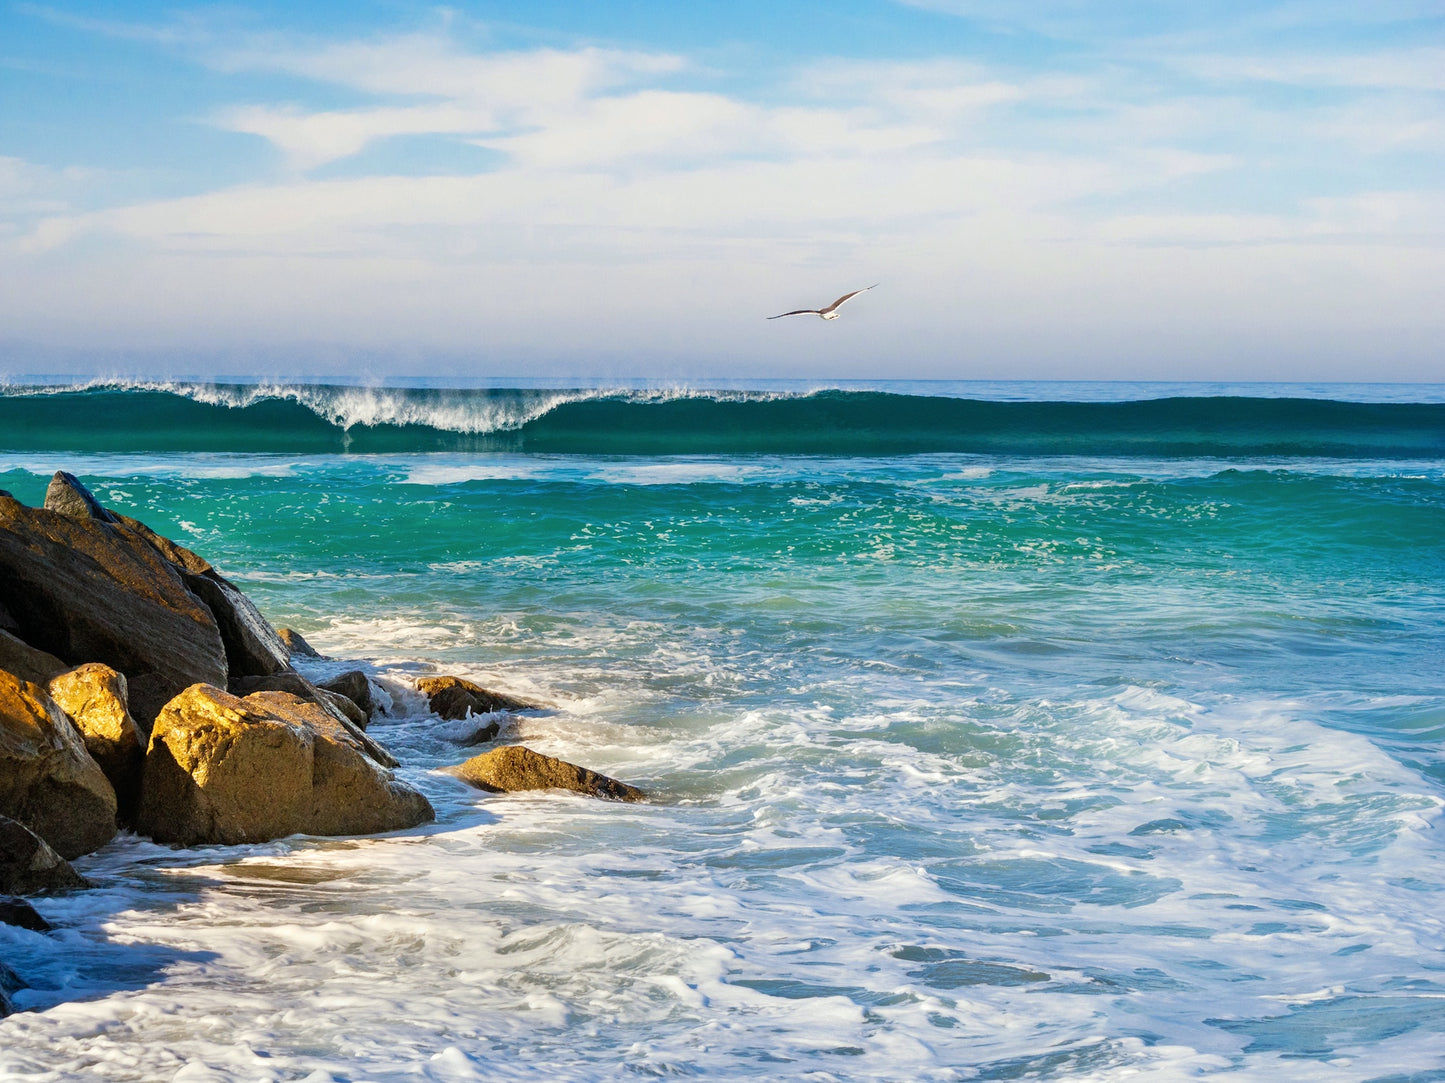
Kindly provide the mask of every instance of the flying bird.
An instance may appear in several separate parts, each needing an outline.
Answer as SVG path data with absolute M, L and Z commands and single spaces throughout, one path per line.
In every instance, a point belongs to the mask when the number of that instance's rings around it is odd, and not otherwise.
M 814 314 L 825 320 L 833 320 L 839 318 L 838 310 L 844 303 L 861 293 L 876 287 L 877 283 L 873 285 L 844 295 L 822 309 L 814 309 L 796 310 L 766 318 L 770 320 L 796 315 L 807 314 Z

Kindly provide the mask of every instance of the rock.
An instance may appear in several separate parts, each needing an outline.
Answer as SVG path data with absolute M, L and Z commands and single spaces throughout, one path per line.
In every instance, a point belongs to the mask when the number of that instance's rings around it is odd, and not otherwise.
M 540 789 L 565 789 L 588 795 L 626 801 L 642 801 L 646 795 L 637 788 L 571 763 L 543 755 L 520 745 L 513 745 L 483 753 L 448 771 L 478 788 L 494 792 L 510 792 Z
M 0 962 L 0 1018 L 17 1010 L 11 998 L 12 994 L 28 987 L 26 983 L 10 968 Z
M 387 750 L 364 733 L 367 718 L 354 703 L 342 696 L 318 687 L 302 676 L 293 672 L 262 677 L 243 677 L 232 681 L 228 690 L 234 695 L 245 696 L 262 691 L 281 691 L 323 706 L 350 730 L 357 741 L 377 762 L 386 767 L 396 767 L 399 763 Z
M 188 587 L 210 608 L 220 628 L 230 672 L 243 675 L 264 675 L 290 671 L 290 654 L 278 635 L 251 600 L 227 579 L 213 571 L 204 575 L 186 575 L 185 580 Z
M 57 471 L 49 483 L 43 505 L 46 509 L 77 518 L 94 520 L 110 523 L 119 523 L 117 516 L 105 508 L 74 475 L 64 471 Z
M 325 656 L 316 651 L 303 637 L 300 633 L 292 629 L 283 627 L 277 630 L 279 638 L 288 650 L 292 657 L 303 657 L 320 660 L 324 660 Z
M 217 623 L 223 641 L 230 675 L 263 675 L 290 670 L 290 651 L 277 633 L 250 599 L 203 558 L 192 551 L 159 534 L 138 520 L 102 509 L 124 528 L 146 540 L 160 555 L 174 566 L 187 586 L 210 610 Z
M 457 739 L 455 743 L 466 748 L 489 742 L 493 740 L 499 735 L 501 727 L 497 720 L 492 719 L 477 727 L 464 737 Z
M 8 817 L 0 816 L 0 893 L 22 895 L 62 892 L 87 888 L 92 886 L 42 839 L 24 825 Z
M 450 676 L 420 678 L 416 683 L 418 688 L 428 699 L 431 711 L 445 720 L 461 720 L 472 714 L 482 714 L 498 711 L 515 711 L 535 709 L 536 705 L 522 701 L 501 693 L 490 691 L 462 678 Z
M 46 652 L 33 647 L 4 630 L 0 630 L 0 668 L 23 680 L 43 685 L 53 677 L 69 668 L 65 662 Z
M 119 820 L 123 823 L 131 822 L 138 797 L 146 743 L 128 709 L 128 692 L 124 675 L 102 663 L 90 663 L 59 675 L 50 681 L 48 689 L 50 695 L 72 721 L 82 736 L 87 750 L 105 774 L 116 794 Z
M 0 924 L 6 924 L 37 932 L 51 932 L 54 927 L 36 911 L 32 905 L 23 899 L 11 896 L 0 895 Z
M 391 772 L 370 759 L 353 733 L 322 706 L 286 692 L 262 691 L 240 698 L 217 688 L 197 685 L 176 697 L 158 715 L 146 761 L 136 827 L 158 841 L 184 844 L 257 842 L 301 832 L 316 834 L 364 834 L 416 826 L 435 817 L 425 796 L 393 778 Z
M 0 671 L 0 814 L 20 821 L 67 859 L 101 848 L 116 834 L 116 798 L 112 786 L 88 752 L 79 732 L 44 688 Z
M 349 670 L 327 680 L 318 683 L 319 688 L 344 696 L 359 708 L 369 721 L 376 711 L 369 678 L 361 670 Z
M 73 665 L 99 660 L 128 677 L 131 712 L 144 730 L 163 703 L 194 682 L 226 683 L 226 655 L 217 624 L 209 609 L 187 588 L 177 568 L 145 538 L 124 525 L 91 516 L 81 517 L 43 508 L 31 509 L 12 499 L 0 498 L 0 599 L 20 624 L 20 639 Z
M 0 604 L 0 631 L 8 632 L 12 634 L 19 632 L 19 625 L 13 616 L 3 604 Z M 9 496 L 2 490 L 0 490 L 0 496 Z

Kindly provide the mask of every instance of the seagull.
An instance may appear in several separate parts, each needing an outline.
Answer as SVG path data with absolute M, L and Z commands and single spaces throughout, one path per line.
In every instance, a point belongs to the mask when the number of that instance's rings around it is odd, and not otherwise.
M 770 320 L 801 314 L 814 314 L 825 320 L 833 320 L 839 318 L 838 310 L 845 302 L 861 293 L 876 287 L 877 283 L 866 288 L 847 293 L 822 309 L 808 310 L 796 310 L 766 318 Z

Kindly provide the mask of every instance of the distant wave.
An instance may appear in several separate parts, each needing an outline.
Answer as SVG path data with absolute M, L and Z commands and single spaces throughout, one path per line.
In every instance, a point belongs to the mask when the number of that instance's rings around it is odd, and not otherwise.
M 325 385 L 96 382 L 77 386 L 0 385 L 0 449 L 9 451 L 289 453 L 471 451 L 648 455 L 749 453 L 861 455 L 955 452 L 1012 454 L 1192 457 L 1303 456 L 1362 458 L 1434 458 L 1445 454 L 1445 403 L 1349 402 L 1307 398 L 1179 397 L 1117 402 L 1007 402 L 869 391 L 828 390 L 803 393 L 697 390 L 363 388 Z

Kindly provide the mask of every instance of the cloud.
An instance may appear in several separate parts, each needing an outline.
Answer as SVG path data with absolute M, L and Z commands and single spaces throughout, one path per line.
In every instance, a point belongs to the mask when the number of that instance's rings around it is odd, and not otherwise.
M 169 344 L 328 341 L 380 349 L 499 352 L 508 356 L 749 358 L 767 369 L 802 348 L 804 330 L 753 327 L 783 294 L 834 295 L 878 279 L 885 282 L 848 334 L 858 350 L 940 366 L 964 344 L 1002 358 L 1066 359 L 1070 350 L 1137 351 L 1167 335 L 1216 347 L 1295 327 L 1301 341 L 1327 351 L 1372 328 L 1399 337 L 1441 327 L 1422 296 L 1445 267 L 1441 195 L 1422 183 L 1359 182 L 1342 147 L 1384 156 L 1440 146 L 1426 50 L 1358 51 L 1336 70 L 1319 57 L 1154 51 L 1144 60 L 1049 66 L 964 59 L 820 59 L 765 73 L 744 88 L 666 50 L 597 49 L 477 50 L 437 31 L 338 43 L 269 37 L 232 44 L 205 37 L 193 54 L 215 69 L 245 76 L 250 100 L 214 110 L 213 127 L 268 140 L 286 165 L 174 197 L 91 205 L 42 198 L 58 178 L 16 159 L 0 160 L 0 193 L 31 200 L 0 237 L 0 273 L 19 286 L 0 299 L 0 322 L 50 340 Z M 422 135 L 491 149 L 470 174 L 405 176 L 402 138 Z M 1274 85 L 1330 78 L 1338 93 L 1300 109 L 1279 104 Z M 868 358 L 818 353 L 808 365 L 863 364 Z M 285 94 L 263 92 L 268 73 L 286 75 Z M 1393 55 L 1404 74 L 1382 75 Z M 1075 6 L 1045 5 L 1056 18 Z

